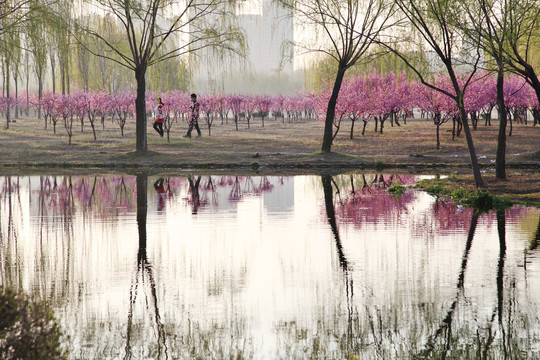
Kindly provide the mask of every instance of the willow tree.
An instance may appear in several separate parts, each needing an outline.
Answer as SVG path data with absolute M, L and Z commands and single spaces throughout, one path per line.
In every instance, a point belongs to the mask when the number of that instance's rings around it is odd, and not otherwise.
M 110 40 L 107 36 L 91 26 L 79 26 L 85 33 L 94 37 L 105 45 L 107 52 L 97 52 L 87 48 L 93 55 L 104 57 L 133 71 L 136 82 L 137 94 L 135 103 L 136 113 L 136 151 L 141 152 L 147 150 L 146 117 L 146 107 L 145 98 L 147 69 L 153 65 L 169 59 L 186 56 L 204 48 L 211 48 L 243 54 L 243 34 L 234 23 L 236 16 L 236 0 L 87 0 L 82 10 L 86 13 L 93 12 L 97 15 L 105 13 L 113 16 L 123 29 L 124 37 L 118 41 Z M 77 40 L 84 46 L 84 42 L 79 36 Z M 127 42 L 128 46 L 126 52 L 123 45 Z
M 539 104 L 540 102 L 540 80 L 538 77 L 538 68 L 534 61 L 534 51 L 539 51 L 540 27 L 540 3 L 536 0 L 507 0 L 508 6 L 506 7 L 509 21 L 507 28 L 506 44 L 503 48 L 503 58 L 509 70 L 523 77 L 532 87 L 535 91 Z
M 451 98 L 456 103 L 466 138 L 474 179 L 477 187 L 484 186 L 472 137 L 465 108 L 464 99 L 465 93 L 475 74 L 481 58 L 479 48 L 474 46 L 467 40 L 461 26 L 464 12 L 463 7 L 467 5 L 467 0 L 395 0 L 400 12 L 407 18 L 410 31 L 405 33 L 407 37 L 392 38 L 387 38 L 380 44 L 396 54 L 415 72 L 422 84 Z M 453 91 L 449 91 L 438 86 L 432 80 L 431 74 L 439 69 L 431 69 L 427 71 L 415 65 L 409 54 L 415 51 L 422 52 L 428 50 L 432 53 L 434 59 L 439 61 L 442 70 L 447 73 L 452 84 Z M 404 53 L 400 48 L 404 41 L 412 47 L 408 53 Z M 460 72 L 468 73 L 465 77 L 460 76 Z
M 4 84 L 7 98 L 6 123 L 6 128 L 9 128 L 11 110 L 10 109 L 10 78 L 12 65 L 18 64 L 17 54 L 20 54 L 21 45 L 20 40 L 20 30 L 23 25 L 28 19 L 28 10 L 31 0 L 6 0 L 0 2 L 0 59 L 2 63 Z
M 276 0 L 286 7 L 292 9 L 299 24 L 303 24 L 305 32 L 310 34 L 304 41 L 294 44 L 297 48 L 310 53 L 322 53 L 333 59 L 336 67 L 332 93 L 328 101 L 321 152 L 330 153 L 333 139 L 333 126 L 335 115 L 335 108 L 341 87 L 346 71 L 365 57 L 371 46 L 378 38 L 380 34 L 387 30 L 393 25 L 395 20 L 393 16 L 395 11 L 394 1 L 388 0 Z
M 31 21 L 28 22 L 25 30 L 26 32 L 26 39 L 28 48 L 32 55 L 33 59 L 33 69 L 37 80 L 38 90 L 38 97 L 41 101 L 43 94 L 44 80 L 47 64 L 47 58 L 49 50 L 48 42 L 46 41 L 47 37 L 47 27 L 46 25 L 47 21 L 44 21 L 44 17 L 38 18 L 34 17 Z M 41 13 L 41 9 L 33 5 L 30 10 L 30 12 L 36 14 Z M 41 119 L 42 114 L 41 111 L 41 105 L 38 106 L 38 119 Z M 44 127 L 47 128 L 47 117 L 45 119 Z

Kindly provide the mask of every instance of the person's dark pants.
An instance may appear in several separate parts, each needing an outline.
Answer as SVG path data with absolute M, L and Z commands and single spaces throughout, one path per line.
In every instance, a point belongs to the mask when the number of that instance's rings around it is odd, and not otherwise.
M 162 138 L 164 134 L 163 126 L 163 123 L 161 122 L 154 122 L 153 127 L 158 133 Z
M 201 131 L 199 127 L 198 122 L 193 122 L 195 123 L 190 123 L 190 125 L 188 129 L 187 136 L 190 137 L 191 137 L 191 133 L 193 129 L 194 128 L 195 128 L 198 134 L 198 136 L 201 136 Z

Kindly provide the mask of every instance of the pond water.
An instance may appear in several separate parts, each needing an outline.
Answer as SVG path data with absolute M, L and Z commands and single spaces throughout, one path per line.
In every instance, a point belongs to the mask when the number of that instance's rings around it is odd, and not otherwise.
M 407 175 L 348 174 L 336 176 L 252 177 L 240 176 L 209 176 L 163 177 L 137 175 L 0 177 L 0 285 L 18 288 L 50 303 L 66 336 L 65 340 L 72 359 L 170 359 L 209 358 L 301 359 L 516 358 L 540 359 L 540 308 L 539 209 L 520 207 L 480 215 L 418 191 L 409 190 L 398 199 L 385 191 L 393 183 L 411 184 L 420 178 Z

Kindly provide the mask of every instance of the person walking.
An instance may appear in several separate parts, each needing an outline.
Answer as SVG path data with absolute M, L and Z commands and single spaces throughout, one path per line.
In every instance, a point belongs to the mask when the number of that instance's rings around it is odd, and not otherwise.
M 192 103 L 190 107 L 191 111 L 191 116 L 189 124 L 188 132 L 187 133 L 184 137 L 189 138 L 191 138 L 191 132 L 193 128 L 195 128 L 197 132 L 199 137 L 201 136 L 201 132 L 198 123 L 199 113 L 200 109 L 200 105 L 198 101 L 197 100 L 197 95 L 195 94 L 191 94 L 191 103 Z
M 165 117 L 164 109 L 164 105 L 160 97 L 158 97 L 157 100 L 157 105 L 155 108 L 154 112 L 155 120 L 153 124 L 153 128 L 157 131 L 160 136 L 163 137 L 164 135 L 163 125 Z

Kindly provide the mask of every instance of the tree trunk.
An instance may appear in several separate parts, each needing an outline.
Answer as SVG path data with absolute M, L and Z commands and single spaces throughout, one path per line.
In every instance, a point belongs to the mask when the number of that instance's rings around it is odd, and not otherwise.
M 6 121 L 6 129 L 9 129 L 9 125 L 11 120 L 10 117 L 10 111 L 11 113 L 10 104 L 10 86 L 9 65 L 7 59 L 5 68 L 6 74 L 5 78 L 6 84 L 6 96 L 7 100 Z
M 56 93 L 55 68 L 55 64 L 54 53 L 51 52 L 50 58 L 51 66 L 52 84 L 52 91 L 54 95 Z
M 28 116 L 29 116 L 29 71 L 27 66 L 26 77 L 26 106 L 25 115 Z
M 506 136 L 507 114 L 506 108 L 504 102 L 504 80 L 503 73 L 500 69 L 498 73 L 496 88 L 497 86 L 497 101 L 500 114 L 499 125 L 499 129 L 497 142 L 496 161 L 496 178 L 502 180 L 506 179 L 506 165 L 505 161 L 506 143 Z
M 41 119 L 41 110 L 42 110 L 41 106 L 41 102 L 43 94 L 43 80 L 42 75 L 41 73 L 39 77 L 38 75 L 38 97 L 39 101 L 38 110 L 38 119 Z M 45 129 L 47 129 L 47 117 L 45 117 Z
M 463 94 L 460 92 L 458 92 L 458 105 L 462 122 L 463 129 L 465 133 L 467 143 L 471 162 L 472 169 L 475 181 L 477 187 L 485 187 L 480 171 L 478 161 L 474 145 L 465 110 L 464 103 Z
M 436 128 L 436 149 L 439 150 L 440 148 L 440 123 L 437 123 Z
M 17 71 L 14 76 L 15 92 L 15 103 L 16 101 L 15 108 L 15 119 L 17 119 L 19 118 L 19 114 L 18 97 L 18 75 L 17 77 L 18 72 L 19 71 Z
M 65 66 L 63 61 L 60 61 L 60 65 L 61 79 L 62 95 L 65 95 L 66 86 L 65 85 Z
M 141 67 L 134 70 L 137 83 L 137 96 L 135 101 L 136 113 L 136 152 L 142 152 L 147 150 L 146 111 L 146 105 L 145 98 L 146 88 L 145 77 L 146 67 Z
M 321 152 L 326 153 L 330 153 L 331 151 L 333 136 L 333 126 L 335 114 L 335 110 L 340 89 L 342 84 L 346 69 L 341 66 L 341 63 L 338 67 L 338 70 L 334 84 L 332 93 L 328 103 L 325 122 L 324 132 L 322 145 Z

